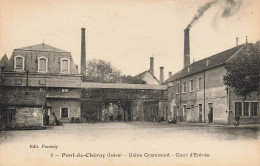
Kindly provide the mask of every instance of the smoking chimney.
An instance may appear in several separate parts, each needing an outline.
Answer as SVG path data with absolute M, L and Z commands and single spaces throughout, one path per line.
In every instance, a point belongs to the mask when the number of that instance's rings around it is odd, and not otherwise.
M 85 28 L 81 28 L 81 71 L 80 73 L 83 77 L 86 76 L 86 52 L 85 37 Z
M 190 29 L 188 28 L 187 27 L 184 31 L 184 68 L 190 64 L 190 46 L 189 31 Z
M 172 75 L 172 72 L 169 72 L 169 79 Z
M 153 75 L 154 73 L 154 57 L 150 57 L 150 71 Z
M 164 81 L 164 67 L 160 67 L 160 83 L 161 85 Z

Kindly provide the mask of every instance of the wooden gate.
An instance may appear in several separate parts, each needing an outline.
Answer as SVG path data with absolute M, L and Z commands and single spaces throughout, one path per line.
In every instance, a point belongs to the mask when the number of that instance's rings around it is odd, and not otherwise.
M 6 125 L 15 123 L 15 117 L 16 111 L 15 107 L 2 107 L 0 108 L 1 114 L 1 123 L 2 125 Z

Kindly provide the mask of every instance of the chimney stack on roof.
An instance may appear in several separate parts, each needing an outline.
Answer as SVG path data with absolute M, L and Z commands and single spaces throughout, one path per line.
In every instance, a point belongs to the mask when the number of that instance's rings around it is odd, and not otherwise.
M 153 75 L 154 73 L 154 57 L 150 57 L 150 71 Z
M 169 79 L 172 75 L 172 72 L 169 72 Z
M 246 45 L 248 42 L 248 37 L 246 35 Z
M 85 36 L 85 28 L 81 28 L 81 71 L 80 73 L 83 77 L 86 76 L 86 51 Z
M 238 37 L 236 37 L 236 46 L 238 46 Z
M 164 67 L 160 67 L 160 83 L 161 85 L 164 81 Z
M 189 31 L 191 29 L 187 28 L 184 30 L 184 68 L 189 65 L 190 65 L 190 46 Z

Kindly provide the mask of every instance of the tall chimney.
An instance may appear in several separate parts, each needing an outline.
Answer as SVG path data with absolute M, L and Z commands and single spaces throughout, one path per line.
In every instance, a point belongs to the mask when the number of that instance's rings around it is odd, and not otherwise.
M 150 71 L 153 75 L 154 73 L 154 57 L 150 57 Z
M 164 81 L 164 67 L 160 67 L 160 83 L 161 85 Z
M 189 31 L 190 29 L 188 28 L 184 30 L 184 68 L 190 64 L 190 46 Z
M 169 72 L 169 79 L 172 75 L 172 72 Z
M 236 37 L 236 46 L 238 46 L 238 37 Z
M 85 28 L 81 28 L 81 71 L 80 73 L 83 77 L 86 76 L 86 51 L 85 36 Z

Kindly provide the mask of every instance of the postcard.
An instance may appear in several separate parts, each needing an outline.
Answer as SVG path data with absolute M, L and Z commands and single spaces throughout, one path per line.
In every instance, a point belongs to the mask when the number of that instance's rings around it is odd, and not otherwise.
M 135 165 L 167 166 L 178 165 L 192 166 L 215 165 L 250 165 L 255 166 L 260 164 L 260 21 L 260 0 L 94 0 L 0 0 L 0 148 L 0 166 L 30 166 L 39 165 L 60 166 L 107 166 L 118 165 L 122 166 Z

